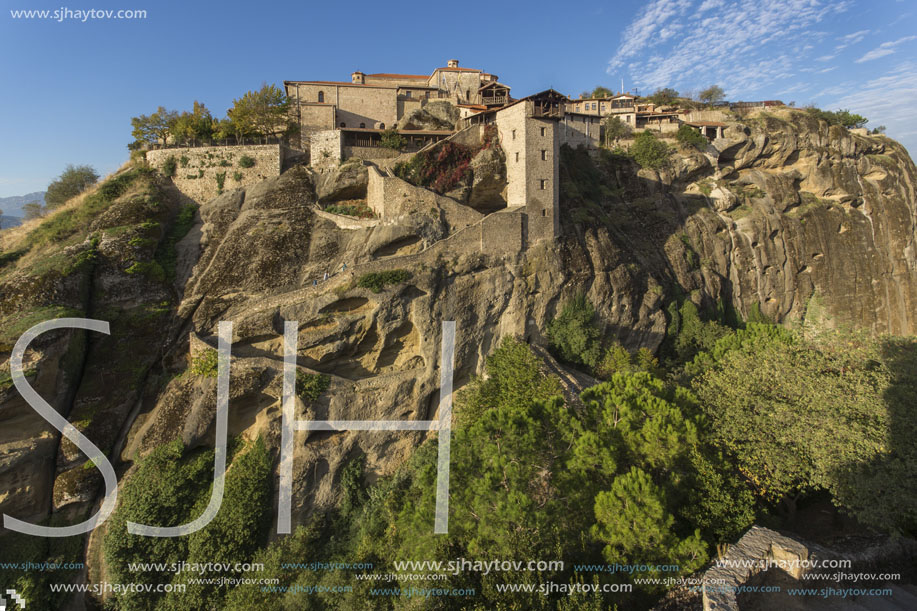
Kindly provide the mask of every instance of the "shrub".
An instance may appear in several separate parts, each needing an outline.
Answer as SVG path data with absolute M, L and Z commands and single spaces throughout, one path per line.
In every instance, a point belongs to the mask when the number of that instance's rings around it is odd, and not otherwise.
M 547 329 L 547 335 L 550 347 L 561 360 L 571 363 L 584 365 L 591 369 L 597 365 L 601 353 L 600 334 L 595 322 L 595 309 L 583 294 L 579 294 L 567 303 L 559 315 L 550 322 Z
M 666 105 L 673 104 L 678 99 L 679 94 L 676 90 L 669 88 L 661 88 L 648 98 L 649 101 L 657 105 Z
M 190 160 L 186 155 L 182 155 L 179 159 L 179 163 L 182 168 L 186 168 L 188 165 Z
M 327 206 L 323 209 L 327 212 L 361 218 L 374 218 L 375 214 L 372 209 L 368 207 L 365 203 L 360 203 L 358 204 L 337 204 Z
M 409 161 L 397 164 L 394 168 L 395 175 L 415 185 L 429 188 L 438 193 L 444 193 L 453 189 L 466 177 L 473 154 L 472 150 L 467 147 L 451 142 L 446 142 L 437 148 L 414 155 Z
M 839 125 L 848 128 L 857 128 L 865 126 L 868 121 L 868 119 L 860 115 L 852 113 L 846 109 L 834 111 L 825 111 L 815 107 L 807 107 L 806 112 L 812 116 L 825 121 L 830 125 Z
M 49 184 L 45 197 L 45 204 L 48 209 L 53 209 L 62 205 L 70 199 L 78 195 L 97 182 L 99 177 L 95 170 L 90 166 L 86 165 L 78 166 L 68 165 L 60 176 Z
M 605 141 L 607 147 L 610 142 L 627 137 L 631 134 L 631 128 L 627 125 L 618 117 L 612 116 L 606 118 L 604 122 L 605 136 Z
M 700 131 L 684 123 L 679 126 L 676 136 L 677 140 L 684 145 L 688 146 L 692 146 L 700 150 L 705 149 L 708 143 L 706 138 L 700 133 Z
M 243 177 L 242 173 L 236 170 L 233 174 L 233 180 L 237 182 L 241 182 Z
M 221 173 L 216 173 L 215 177 L 218 189 L 218 194 L 223 192 L 226 175 L 226 172 L 219 172 Z
M 255 159 L 250 156 L 246 155 L 242 155 L 239 159 L 239 166 L 243 168 L 250 168 L 254 167 L 255 163 Z
M 206 348 L 192 359 L 190 369 L 192 374 L 204 377 L 217 377 L 218 369 L 218 351 L 211 348 Z
M 391 128 L 381 132 L 381 145 L 383 147 L 395 150 L 400 150 L 405 146 L 406 142 L 404 138 L 399 134 L 395 128 Z
M 409 271 L 401 269 L 395 270 L 388 270 L 381 272 L 373 272 L 362 275 L 358 281 L 357 286 L 361 288 L 368 288 L 374 293 L 380 293 L 386 285 L 402 283 L 410 279 L 411 275 Z
M 725 98 L 725 93 L 723 89 L 717 85 L 713 85 L 700 92 L 698 97 L 700 101 L 710 105 L 721 101 Z
M 170 155 L 162 164 L 161 172 L 165 177 L 170 178 L 175 176 L 177 169 L 177 163 L 176 159 L 174 155 Z
M 142 275 L 154 282 L 163 282 L 166 276 L 164 271 L 158 262 L 152 261 L 136 261 L 126 269 L 125 273 L 133 275 Z
M 296 394 L 305 402 L 315 401 L 327 390 L 330 385 L 330 380 L 329 376 L 322 374 L 313 374 L 298 370 L 296 372 Z
M 634 142 L 629 151 L 637 163 L 643 168 L 658 169 L 667 164 L 671 151 L 667 144 L 659 140 L 655 134 L 651 131 L 644 131 L 637 135 Z

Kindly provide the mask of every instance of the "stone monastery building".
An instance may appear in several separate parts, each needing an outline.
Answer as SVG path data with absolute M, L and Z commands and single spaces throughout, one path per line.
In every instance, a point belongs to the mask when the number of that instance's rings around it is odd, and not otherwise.
M 485 131 L 496 129 L 500 146 L 505 155 L 506 185 L 502 196 L 506 210 L 521 217 L 525 245 L 556 237 L 559 229 L 559 154 L 561 146 L 598 148 L 602 137 L 602 122 L 606 116 L 616 116 L 635 129 L 655 129 L 663 132 L 675 130 L 681 122 L 677 113 L 657 109 L 651 104 L 639 104 L 636 97 L 625 92 L 609 98 L 572 100 L 552 89 L 517 99 L 510 96 L 510 87 L 500 82 L 497 76 L 480 69 L 461 67 L 455 58 L 428 75 L 353 72 L 349 81 L 283 81 L 300 127 L 302 149 L 309 150 L 312 167 L 335 165 L 350 157 L 379 162 L 435 145 L 448 139 L 467 144 L 482 141 Z M 380 184 L 370 190 L 375 193 L 386 193 L 383 181 L 394 180 L 381 163 L 370 174 Z M 384 146 L 382 139 L 396 131 L 404 144 L 399 151 Z M 722 137 L 722 124 L 708 122 L 709 126 L 698 126 L 709 138 Z M 395 213 L 381 200 L 374 205 L 382 216 Z

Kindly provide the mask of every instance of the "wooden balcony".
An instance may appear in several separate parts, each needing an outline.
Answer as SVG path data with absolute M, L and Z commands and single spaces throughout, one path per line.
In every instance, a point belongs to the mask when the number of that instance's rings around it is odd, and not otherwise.
M 533 104 L 532 117 L 539 118 L 562 118 L 564 115 L 564 109 L 562 105 L 558 104 L 549 105 Z
M 482 97 L 482 104 L 487 106 L 496 105 L 505 105 L 508 101 L 508 95 L 496 95 L 494 96 L 488 96 Z

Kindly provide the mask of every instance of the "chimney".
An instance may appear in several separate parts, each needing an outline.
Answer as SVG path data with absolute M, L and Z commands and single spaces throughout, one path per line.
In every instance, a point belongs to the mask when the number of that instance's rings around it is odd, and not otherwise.
M 352 72 L 352 83 L 357 84 L 365 84 L 365 74 L 359 71 Z
M 447 63 L 447 67 L 452 68 L 457 68 L 459 65 L 459 60 L 455 59 L 449 59 Z

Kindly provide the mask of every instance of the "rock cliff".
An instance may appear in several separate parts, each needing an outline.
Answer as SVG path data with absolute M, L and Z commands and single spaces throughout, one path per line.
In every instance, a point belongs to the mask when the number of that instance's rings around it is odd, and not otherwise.
M 456 387 L 482 371 L 483 361 L 503 336 L 514 335 L 543 346 L 545 326 L 567 299 L 582 291 L 596 305 L 600 322 L 627 346 L 657 348 L 667 332 L 666 306 L 685 297 L 710 310 L 728 303 L 744 316 L 756 307 L 775 321 L 857 326 L 875 333 L 914 334 L 917 291 L 915 166 L 902 147 L 888 138 L 856 136 L 794 111 L 731 123 L 723 137 L 705 150 L 680 149 L 665 170 L 643 170 L 625 155 L 562 151 L 562 237 L 510 256 L 487 256 L 468 232 L 455 232 L 440 207 L 353 229 L 343 228 L 319 212 L 318 203 L 366 198 L 365 166 L 356 163 L 318 177 L 303 166 L 245 189 L 228 192 L 196 208 L 161 177 L 146 169 L 125 169 L 80 203 L 8 239 L 0 271 L 3 358 L 8 358 L 16 336 L 34 323 L 66 314 L 112 321 L 110 337 L 60 331 L 43 337 L 26 356 L 28 380 L 68 419 L 128 470 L 135 458 L 177 437 L 190 446 L 213 443 L 215 379 L 189 372 L 189 363 L 216 344 L 217 325 L 222 319 L 234 322 L 229 435 L 262 436 L 275 451 L 279 444 L 283 324 L 286 319 L 300 322 L 298 364 L 303 371 L 330 375 L 330 389 L 317 402 L 296 404 L 298 418 L 347 420 L 428 419 L 436 417 L 441 320 L 457 321 Z M 97 500 L 101 480 L 80 453 L 24 403 L 7 378 L 0 385 L 0 511 L 27 520 L 45 519 L 53 512 L 68 520 L 89 513 Z M 424 437 L 418 432 L 301 432 L 295 442 L 294 521 L 335 501 L 340 466 L 356 453 L 365 454 L 368 473 L 390 474 Z M 405 270 L 396 282 L 374 286 L 359 279 L 385 270 Z M 500 176 L 503 160 L 496 156 L 475 169 L 475 184 L 489 185 L 483 167 Z

